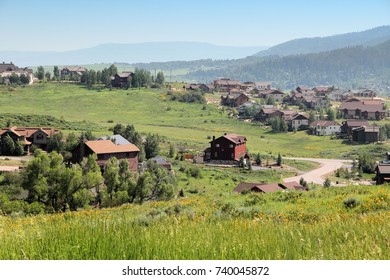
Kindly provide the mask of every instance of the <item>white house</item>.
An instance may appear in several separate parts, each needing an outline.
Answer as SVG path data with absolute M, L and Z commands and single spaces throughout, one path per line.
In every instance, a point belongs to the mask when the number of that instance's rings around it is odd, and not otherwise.
M 318 120 L 311 123 L 310 122 L 310 127 L 309 127 L 313 134 L 321 136 L 327 136 L 335 134 L 339 132 L 340 132 L 341 125 L 339 123 L 332 121 L 320 120 Z

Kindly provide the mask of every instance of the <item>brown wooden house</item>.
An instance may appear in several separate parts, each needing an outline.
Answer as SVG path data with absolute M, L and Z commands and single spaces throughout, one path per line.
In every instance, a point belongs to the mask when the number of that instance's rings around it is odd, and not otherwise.
M 249 101 L 249 97 L 245 94 L 242 92 L 228 92 L 230 93 L 226 96 L 221 96 L 221 105 L 232 107 L 238 107 Z
M 218 138 L 213 137 L 213 139 L 210 143 L 210 148 L 206 149 L 205 154 L 205 161 L 213 160 L 222 161 L 233 161 L 238 162 L 242 158 L 249 158 L 249 155 L 247 153 L 246 142 L 247 140 L 245 136 L 241 136 L 236 134 L 226 134 Z
M 374 99 L 360 100 L 356 98 L 352 98 L 343 102 L 338 109 L 342 113 L 344 118 L 358 119 L 377 120 L 383 120 L 386 116 L 386 110 L 383 101 Z
M 113 87 L 126 88 L 130 87 L 134 74 L 133 72 L 125 72 L 121 73 L 118 73 L 114 75 L 111 79 L 111 84 Z
M 79 66 L 66 66 L 68 67 L 64 67 L 61 71 L 61 79 L 64 80 L 68 79 L 68 80 L 72 79 L 73 80 L 79 80 L 84 72 L 86 71 L 86 68 Z
M 80 163 L 84 157 L 86 157 L 92 154 L 97 154 L 97 162 L 102 169 L 107 161 L 112 157 L 116 157 L 118 159 L 127 159 L 129 166 L 130 171 L 138 171 L 138 157 L 140 150 L 138 147 L 133 144 L 116 145 L 110 140 L 97 140 L 93 141 L 86 141 L 79 144 L 72 152 L 72 163 Z
M 33 145 L 43 150 L 46 150 L 49 139 L 55 134 L 61 132 L 57 129 L 49 128 L 25 127 L 19 127 L 15 126 L 13 127 L 0 129 L 0 153 L 4 155 L 9 154 L 6 147 L 5 142 L 5 138 L 9 135 L 14 142 L 20 142 L 23 144 L 25 153 L 29 153 L 31 145 Z

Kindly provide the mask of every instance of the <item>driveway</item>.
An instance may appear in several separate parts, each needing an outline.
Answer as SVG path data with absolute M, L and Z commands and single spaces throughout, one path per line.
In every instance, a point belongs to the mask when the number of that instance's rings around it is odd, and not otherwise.
M 345 165 L 350 166 L 353 160 L 326 159 L 308 158 L 286 158 L 286 159 L 306 161 L 310 161 L 319 163 L 321 167 L 308 172 L 297 176 L 286 178 L 282 181 L 287 182 L 295 181 L 299 182 L 302 177 L 307 183 L 311 183 L 318 184 L 322 185 L 325 179 L 324 176 L 333 172 Z

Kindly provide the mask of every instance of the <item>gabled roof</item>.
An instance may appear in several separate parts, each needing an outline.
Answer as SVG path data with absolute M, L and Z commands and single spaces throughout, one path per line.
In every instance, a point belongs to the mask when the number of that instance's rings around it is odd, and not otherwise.
M 286 189 L 293 190 L 306 190 L 308 189 L 297 182 L 293 181 L 294 182 L 288 182 L 280 183 L 279 186 Z
M 359 110 L 363 112 L 365 111 L 370 112 L 385 112 L 384 105 L 382 102 L 374 100 L 355 100 L 355 97 L 354 99 L 350 99 L 346 101 L 342 102 L 342 103 L 338 109 L 341 110 Z
M 251 190 L 264 192 L 265 193 L 275 192 L 279 191 L 283 191 L 283 187 L 282 189 L 277 183 L 274 183 L 270 184 L 261 184 L 254 186 Z
M 233 189 L 233 191 L 241 193 L 244 190 L 251 189 L 260 183 L 252 183 L 242 182 L 240 183 L 236 186 L 237 187 Z
M 388 164 L 380 164 L 377 166 L 377 170 L 379 174 L 390 174 L 390 165 Z
M 97 139 L 100 140 L 114 140 L 115 144 L 118 145 L 126 145 L 131 144 L 127 139 L 122 136 L 118 134 L 114 135 L 108 136 L 103 136 Z
M 66 67 L 65 67 L 61 70 L 66 70 L 66 69 L 71 72 L 81 72 L 81 73 L 86 71 L 86 68 L 79 66 L 68 66 Z
M 124 153 L 122 152 L 138 152 L 141 150 L 133 144 L 121 145 L 117 145 L 112 142 L 113 141 L 107 140 L 95 140 L 93 141 L 89 141 L 85 142 L 85 146 L 86 144 L 94 153 L 99 154 Z
M 369 122 L 366 120 L 347 120 L 343 122 L 343 125 L 350 127 L 356 127 L 365 126 L 369 126 Z
M 119 73 L 115 74 L 115 76 L 119 76 L 121 78 L 128 78 L 132 76 L 134 74 L 131 72 L 121 72 L 123 73 Z
M 317 120 L 315 121 L 311 123 L 310 122 L 310 126 L 316 126 L 327 127 L 331 126 L 340 125 L 338 122 L 326 120 Z
M 19 70 L 19 67 L 16 66 L 12 63 L 6 63 L 2 62 L 4 63 L 0 63 L 0 72 L 13 71 Z
M 60 132 L 58 131 L 60 130 L 51 128 L 43 127 L 45 128 L 31 127 L 19 127 L 15 126 L 13 127 L 0 129 L 0 135 L 4 134 L 6 132 L 11 132 L 18 136 L 19 137 L 23 136 L 26 137 L 30 137 L 35 133 L 39 131 L 40 131 L 44 133 L 48 136 L 50 136 L 54 134 Z
M 235 134 L 227 134 L 223 136 L 221 136 L 231 141 L 232 142 L 237 144 L 240 143 L 246 142 L 246 140 L 247 140 L 245 136 L 243 136 Z

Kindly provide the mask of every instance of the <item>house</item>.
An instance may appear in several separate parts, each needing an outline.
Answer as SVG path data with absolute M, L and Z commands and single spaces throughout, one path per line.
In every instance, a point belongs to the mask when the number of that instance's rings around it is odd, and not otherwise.
M 111 79 L 111 84 L 113 87 L 126 88 L 130 87 L 132 79 L 133 79 L 134 75 L 134 73 L 132 72 L 121 72 L 123 73 L 118 73 L 114 75 Z
M 281 191 L 298 190 L 303 191 L 307 191 L 307 188 L 303 186 L 296 182 L 274 183 L 269 184 L 265 183 L 253 183 L 241 182 L 232 190 L 239 193 L 241 193 L 244 191 L 249 190 L 255 192 L 267 193 Z
M 283 100 L 285 96 L 286 95 L 282 92 L 278 90 L 268 89 L 270 90 L 266 89 L 268 90 L 261 90 L 259 93 L 259 97 L 263 99 L 267 99 L 271 96 L 274 100 L 276 102 L 281 103 Z
M 319 107 L 320 108 L 328 108 L 330 103 L 328 98 L 326 97 L 320 96 L 304 95 L 302 98 L 302 103 L 309 109 L 315 109 Z
M 221 96 L 221 105 L 232 107 L 238 107 L 249 101 L 249 97 L 245 94 L 242 92 L 235 92 L 231 91 L 227 96 Z
M 155 161 L 160 166 L 168 170 L 168 171 L 172 171 L 172 164 L 165 159 L 161 157 L 157 156 L 151 159 L 151 160 Z
M 198 90 L 204 92 L 212 92 L 213 90 L 213 85 L 201 84 L 187 84 L 189 85 L 184 85 L 183 88 L 185 90 Z
M 213 135 L 213 139 L 210 143 L 210 148 L 205 150 L 205 161 L 213 160 L 222 161 L 238 162 L 242 158 L 249 158 L 247 153 L 246 142 L 247 140 L 245 136 L 234 134 L 225 134 L 217 139 Z
M 387 152 L 386 155 L 386 159 L 380 162 L 376 168 L 376 184 L 378 185 L 386 183 L 390 183 L 390 152 Z
M 340 137 L 342 138 L 350 136 L 352 137 L 352 133 L 353 129 L 360 127 L 367 126 L 369 126 L 369 124 L 367 120 L 345 120 L 347 121 L 343 121 L 341 126 L 340 129 Z
M 0 129 L 0 154 L 9 154 L 5 145 L 5 138 L 9 135 L 14 142 L 19 142 L 18 141 L 22 143 L 24 147 L 24 151 L 28 154 L 30 150 L 31 144 L 43 150 L 46 150 L 49 139 L 55 134 L 61 132 L 57 129 L 49 128 L 27 127 L 19 127 L 15 126 L 13 127 Z
M 26 67 L 24 68 L 20 68 L 12 63 L 8 63 L 2 62 L 4 63 L 0 64 L 0 78 L 5 78 L 7 79 L 14 74 L 15 76 L 16 74 L 19 78 L 22 75 L 29 77 L 29 84 L 32 84 L 34 79 L 33 70 Z
M 311 89 L 305 86 L 299 86 L 295 89 L 296 91 L 297 92 L 303 94 L 303 93 L 307 93 L 312 91 Z
M 271 82 L 255 82 L 255 88 L 258 90 L 270 90 L 271 88 L 271 84 L 272 86 Z
M 231 80 L 227 78 L 220 78 L 222 79 L 215 80 L 213 81 L 214 89 L 218 91 L 224 92 L 228 92 L 235 89 L 240 89 L 241 84 L 240 82 L 235 80 Z
M 360 88 L 356 89 L 348 90 L 347 93 L 348 94 L 352 97 L 358 97 L 369 98 L 373 98 L 377 96 L 375 91 L 365 88 Z
M 256 119 L 260 121 L 261 122 L 268 122 L 270 119 L 278 117 L 281 118 L 283 117 L 283 112 L 276 108 L 262 108 L 258 114 L 257 113 Z
M 313 135 L 324 136 L 328 136 L 340 133 L 341 129 L 340 131 L 341 126 L 338 122 L 325 120 L 318 120 L 309 124 L 309 130 Z
M 61 79 L 64 80 L 80 80 L 80 79 L 82 75 L 87 69 L 83 67 L 79 66 L 66 66 L 68 67 L 64 67 L 61 71 Z
M 331 92 L 334 88 L 333 86 L 317 86 L 312 89 L 318 97 L 319 96 L 325 96 Z
M 289 129 L 289 130 L 294 131 L 305 129 L 309 126 L 309 118 L 303 114 L 301 113 L 293 113 L 293 114 L 285 116 L 284 121 L 286 122 Z
M 376 168 L 376 184 L 378 185 L 386 183 L 390 183 L 390 164 L 382 164 L 380 163 Z
M 360 119 L 377 120 L 383 120 L 386 116 L 386 111 L 384 103 L 382 100 L 370 99 L 360 100 L 356 98 L 352 98 L 343 102 L 338 109 L 342 114 L 344 118 L 352 118 L 352 119 L 356 118 Z
M 379 133 L 380 127 L 378 126 L 373 125 L 371 126 L 363 126 L 356 128 L 355 127 L 352 131 L 352 141 L 360 143 L 374 143 L 379 141 Z
M 72 157 L 71 161 L 74 163 L 80 163 L 84 157 L 86 157 L 92 154 L 97 154 L 97 162 L 101 168 L 104 168 L 106 161 L 112 157 L 116 157 L 118 159 L 127 159 L 129 166 L 130 171 L 138 171 L 138 157 L 140 150 L 138 147 L 133 144 L 129 144 L 119 145 L 115 144 L 110 140 L 95 140 L 93 141 L 84 141 L 79 144 L 72 152 Z

